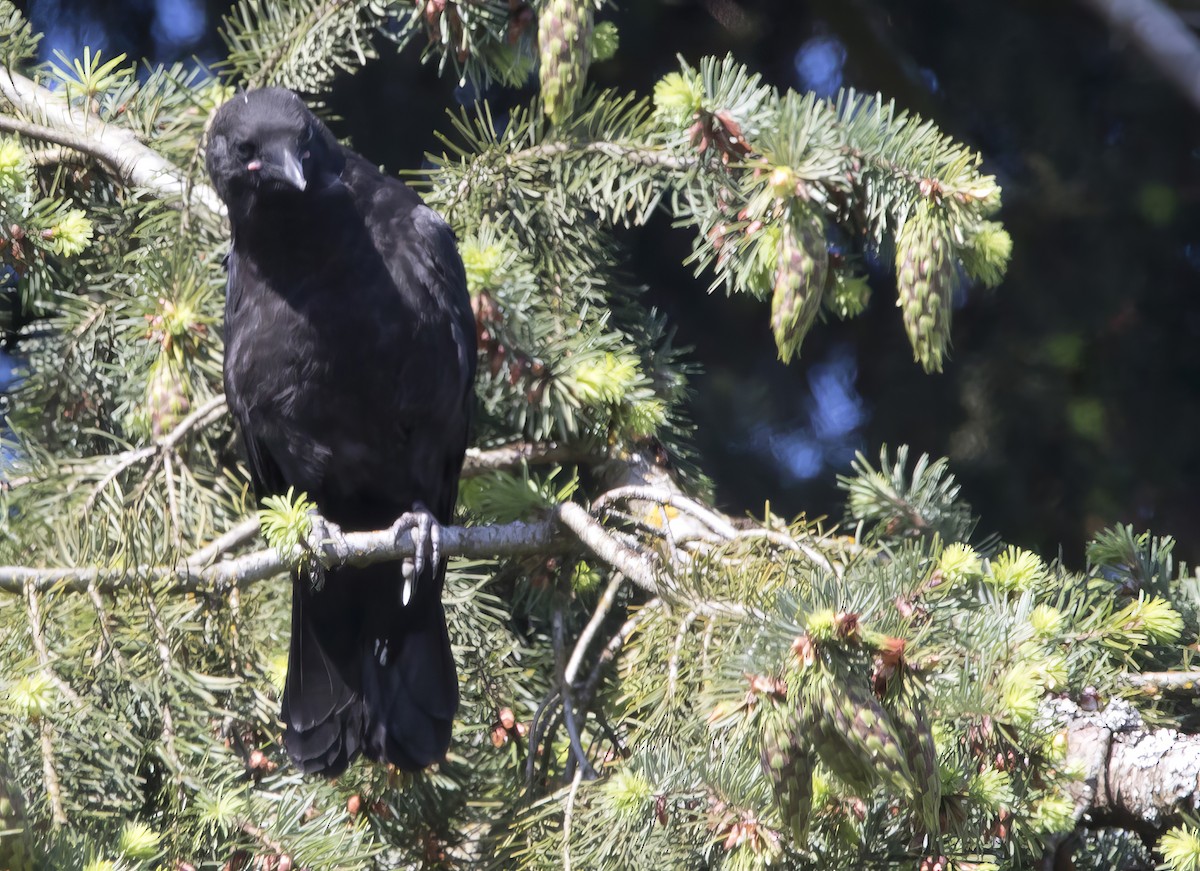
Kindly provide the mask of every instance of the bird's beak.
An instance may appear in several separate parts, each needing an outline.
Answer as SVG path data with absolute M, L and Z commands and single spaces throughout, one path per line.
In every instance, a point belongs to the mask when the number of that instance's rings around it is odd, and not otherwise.
M 300 191 L 304 191 L 307 186 L 307 182 L 301 161 L 290 148 L 280 148 L 267 163 L 270 175 L 279 180 L 288 183 Z

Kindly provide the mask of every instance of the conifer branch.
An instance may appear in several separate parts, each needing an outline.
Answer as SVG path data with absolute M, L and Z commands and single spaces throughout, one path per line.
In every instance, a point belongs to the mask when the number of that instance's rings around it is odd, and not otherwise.
M 62 797 L 61 783 L 57 772 L 50 719 L 44 715 L 39 717 L 38 728 L 45 789 L 51 809 L 51 821 L 56 828 L 68 824 Z M 24 589 L 30 633 L 42 673 L 67 697 L 78 703 L 78 695 L 53 671 L 43 632 L 43 623 L 36 591 L 31 586 Z
M 225 210 L 214 190 L 206 184 L 191 181 L 183 171 L 139 140 L 133 132 L 102 120 L 73 106 L 62 96 L 11 69 L 0 67 L 0 95 L 20 114 L 40 122 L 28 121 L 8 115 L 0 115 L 0 129 L 38 140 L 69 148 L 92 157 L 103 164 L 125 185 L 148 190 L 167 202 L 191 200 L 216 215 L 223 215 Z
M 166 686 L 170 683 L 173 663 L 167 632 L 154 599 L 153 591 L 148 588 L 143 588 L 143 599 L 154 633 L 159 662 L 164 680 L 164 689 L 160 709 L 163 719 L 161 734 L 166 759 L 172 770 L 172 775 L 178 786 L 182 784 L 184 769 L 176 748 L 176 735 L 172 710 L 166 695 Z
M 54 751 L 51 731 L 52 727 L 48 719 L 42 718 L 39 724 L 39 740 L 42 754 L 43 772 L 47 797 L 51 808 L 51 821 L 56 828 L 68 824 L 68 818 L 65 812 L 62 796 L 61 786 L 54 760 Z
M 260 526 L 257 518 L 250 518 L 238 524 L 189 556 L 187 560 L 188 565 L 196 569 L 203 569 L 218 558 L 255 538 L 259 534 Z
M 491 448 L 470 448 L 467 452 L 462 472 L 462 478 L 469 478 L 495 471 L 508 471 L 525 465 L 596 464 L 607 459 L 604 453 L 586 444 L 547 442 L 518 442 Z M 97 472 L 107 464 L 113 464 L 96 483 L 88 501 L 89 507 L 94 504 L 101 492 L 121 475 L 139 463 L 149 460 L 159 462 L 166 452 L 175 449 L 187 434 L 221 420 L 228 411 L 224 395 L 215 395 L 192 410 L 167 434 L 151 444 L 114 454 L 71 463 L 77 472 L 93 467 Z M 34 483 L 39 480 L 36 476 L 27 475 L 0 482 L 4 490 L 11 490 Z M 218 551 L 223 552 L 245 542 L 242 537 L 230 543 L 221 545 Z M 194 564 L 206 557 L 208 551 L 199 551 L 188 560 Z M 243 535 L 249 534 L 248 527 L 238 526 Z M 150 476 L 154 467 L 153 462 L 145 475 Z
M 112 592 L 128 586 L 133 580 L 142 579 L 153 585 L 165 584 L 171 592 L 225 591 L 235 587 L 244 587 L 287 572 L 294 560 L 304 555 L 298 551 L 285 560 L 276 551 L 267 549 L 199 568 L 186 562 L 177 567 L 147 565 L 122 568 L 35 568 L 14 566 L 0 567 L 0 592 L 17 593 L 29 587 L 36 591 L 83 592 L 92 583 L 101 591 Z M 443 529 L 442 550 L 445 555 L 467 558 L 484 558 L 531 555 L 572 548 L 571 539 L 553 519 L 476 527 L 447 527 Z M 416 552 L 411 539 L 389 530 L 345 533 L 340 542 L 323 547 L 323 563 L 328 567 L 344 564 L 361 566 L 413 556 Z

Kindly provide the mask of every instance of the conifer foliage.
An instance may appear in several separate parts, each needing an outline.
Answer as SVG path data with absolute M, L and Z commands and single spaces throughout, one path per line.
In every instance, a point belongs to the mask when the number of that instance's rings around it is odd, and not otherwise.
M 976 154 L 880 97 L 847 92 L 832 100 L 775 90 L 731 57 L 682 62 L 647 96 L 588 88 L 587 68 L 618 50 L 619 36 L 592 0 L 421 0 L 409 3 L 242 0 L 223 26 L 229 55 L 213 79 L 181 67 L 146 69 L 95 52 L 36 65 L 38 38 L 11 3 L 0 0 L 0 261 L 8 276 L 3 338 L 24 369 L 5 411 L 12 451 L 0 504 L 0 868 L 175 869 L 474 867 L 535 868 L 1024 868 L 1074 831 L 1079 868 L 1140 867 L 1145 848 L 1125 829 L 1081 830 L 1063 724 L 1045 711 L 1048 696 L 1104 699 L 1124 691 L 1126 673 L 1184 667 L 1200 624 L 1200 589 L 1171 559 L 1171 542 L 1117 527 L 1096 539 L 1083 574 L 974 533 L 975 521 L 944 461 L 884 451 L 877 466 L 861 456 L 846 479 L 847 517 L 837 527 L 767 516 L 730 519 L 706 505 L 707 483 L 688 444 L 688 359 L 622 268 L 616 231 L 664 209 L 692 236 L 698 294 L 718 287 L 762 300 L 762 337 L 793 363 L 824 317 L 854 318 L 870 301 L 864 259 L 894 264 L 901 323 L 923 368 L 938 371 L 949 353 L 955 289 L 1001 282 L 1011 243 L 994 217 L 1001 193 Z M 220 390 L 224 220 L 201 172 L 205 123 L 236 86 L 286 84 L 318 104 L 335 73 L 360 69 L 382 46 L 416 39 L 445 74 L 480 84 L 540 82 L 540 97 L 497 118 L 486 103 L 450 109 L 431 171 L 413 182 L 456 229 L 467 270 L 480 343 L 479 420 L 459 507 L 466 525 L 448 530 L 447 607 L 463 703 L 448 760 L 414 777 L 362 763 L 334 781 L 303 779 L 281 753 L 278 701 L 286 653 L 288 568 L 301 562 L 396 559 L 387 531 L 332 544 L 312 541 L 303 493 L 253 506 Z M 1176 868 L 1196 867 L 1200 841 L 1186 824 L 1164 836 L 1161 852 Z M 1146 697 L 1141 706 L 1159 720 L 1177 715 L 1169 700 Z

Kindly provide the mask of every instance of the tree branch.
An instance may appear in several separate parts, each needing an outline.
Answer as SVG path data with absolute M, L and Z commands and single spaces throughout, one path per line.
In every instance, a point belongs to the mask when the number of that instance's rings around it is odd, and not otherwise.
M 1112 30 L 1134 43 L 1142 53 L 1183 95 L 1196 109 L 1200 109 L 1200 40 L 1169 7 L 1157 0 L 1083 0 L 1096 14 L 1103 18 Z
M 1102 711 L 1086 712 L 1069 699 L 1054 699 L 1043 703 L 1042 714 L 1068 731 L 1068 764 L 1077 766 L 1086 773 L 1073 790 L 1077 819 L 1095 827 L 1116 826 L 1155 836 L 1177 821 L 1182 813 L 1193 813 L 1200 804 L 1200 735 L 1184 735 L 1170 728 L 1148 729 L 1136 709 L 1125 699 L 1113 699 Z
M 215 191 L 205 183 L 192 183 L 183 171 L 142 142 L 129 130 L 110 124 L 72 105 L 61 95 L 10 69 L 0 67 L 0 94 L 18 113 L 27 117 L 40 119 L 40 123 L 0 114 L 0 129 L 33 139 L 66 147 L 91 156 L 101 162 L 124 184 L 148 190 L 165 200 L 192 201 L 216 215 L 223 215 L 225 210 Z
M 1177 696 L 1200 696 L 1200 671 L 1188 671 L 1186 672 L 1152 672 L 1124 675 L 1122 681 L 1125 685 L 1138 689 L 1150 696 L 1166 694 Z
M 581 463 L 590 464 L 603 461 L 605 457 L 603 453 L 586 445 L 526 442 L 519 442 L 488 449 L 468 448 L 462 471 L 462 478 L 474 477 L 492 471 L 502 471 L 518 467 L 523 463 L 530 465 L 545 465 L 569 463 Z
M 21 593 L 28 587 L 36 591 L 84 592 L 93 583 L 99 590 L 110 592 L 126 586 L 134 579 L 142 579 L 152 584 L 166 584 L 175 592 L 224 591 L 236 587 L 244 587 L 286 572 L 293 562 L 283 560 L 275 550 L 263 550 L 201 568 L 193 562 L 185 562 L 178 567 L 156 566 L 134 566 L 123 568 L 33 568 L 14 566 L 0 567 L 0 592 Z M 522 556 L 571 549 L 575 544 L 554 519 L 475 527 L 447 527 L 442 530 L 442 550 L 445 555 L 467 558 Z M 322 561 L 328 568 L 345 564 L 362 566 L 414 556 L 415 551 L 412 539 L 388 530 L 345 533 L 339 548 L 326 548 Z

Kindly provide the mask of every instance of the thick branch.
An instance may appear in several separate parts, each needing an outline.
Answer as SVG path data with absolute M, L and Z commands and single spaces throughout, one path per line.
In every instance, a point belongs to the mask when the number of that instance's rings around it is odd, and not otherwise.
M 22 116 L 39 119 L 37 123 L 6 115 L 0 115 L 0 128 L 30 138 L 66 147 L 91 156 L 105 165 L 124 184 L 148 190 L 165 200 L 191 200 L 217 215 L 224 215 L 224 208 L 214 190 L 206 184 L 190 182 L 184 172 L 142 142 L 129 130 L 110 124 L 72 105 L 61 95 L 10 69 L 0 68 L 0 95 Z
M 1200 41 L 1172 9 L 1157 0 L 1084 0 L 1085 4 L 1105 20 L 1112 30 L 1133 42 L 1147 58 L 1196 108 L 1200 110 Z
M 1193 813 L 1200 805 L 1200 735 L 1184 735 L 1171 728 L 1147 729 L 1139 714 L 1126 700 L 1114 699 L 1102 711 L 1085 712 L 1068 699 L 1055 699 L 1044 704 L 1043 712 L 1068 730 L 1068 762 L 1087 772 L 1074 791 L 1077 818 L 1093 826 L 1115 826 L 1150 834 L 1160 833 L 1185 813 Z

